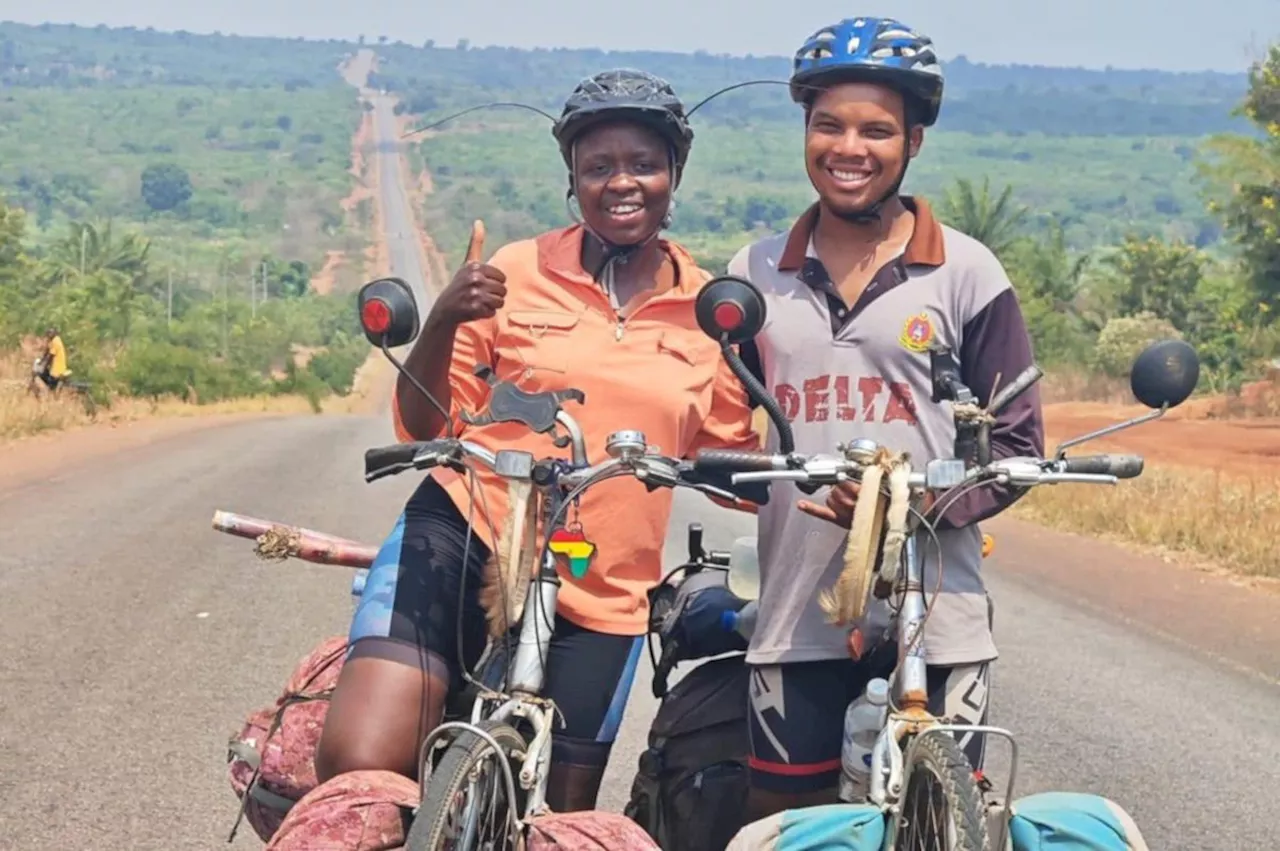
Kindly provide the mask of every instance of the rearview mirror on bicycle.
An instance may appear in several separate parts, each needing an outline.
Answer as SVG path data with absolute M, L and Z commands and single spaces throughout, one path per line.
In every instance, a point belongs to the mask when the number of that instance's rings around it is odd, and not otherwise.
M 366 337 L 373 346 L 384 349 L 401 347 L 408 344 L 416 338 L 419 331 L 419 321 L 416 301 L 411 289 L 405 281 L 397 277 L 385 277 L 368 282 L 358 291 L 357 306 L 361 325 Z
M 1193 347 L 1183 341 L 1171 339 L 1153 342 L 1136 357 L 1130 372 L 1130 386 L 1135 398 L 1145 406 L 1153 409 L 1172 408 L 1182 404 L 1194 391 L 1198 383 L 1200 367 L 1197 355 Z

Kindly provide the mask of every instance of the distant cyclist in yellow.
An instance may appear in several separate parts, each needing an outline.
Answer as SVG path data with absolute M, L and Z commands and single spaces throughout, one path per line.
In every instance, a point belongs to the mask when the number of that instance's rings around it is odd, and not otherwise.
M 44 357 L 44 368 L 40 376 L 41 380 L 52 390 L 56 391 L 61 384 L 70 373 L 65 346 L 56 328 L 50 327 L 47 331 L 46 336 L 47 342 Z

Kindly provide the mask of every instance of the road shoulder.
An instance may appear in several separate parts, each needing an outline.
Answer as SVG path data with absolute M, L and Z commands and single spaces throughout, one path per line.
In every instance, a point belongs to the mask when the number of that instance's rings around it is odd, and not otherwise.
M 996 550 L 990 558 L 991 569 L 1000 577 L 1155 636 L 1272 685 L 1280 685 L 1280 597 L 1274 582 L 1231 574 L 1221 570 L 1163 558 L 1109 542 L 1041 527 L 1029 522 L 1001 517 L 983 526 L 996 537 Z M 996 599 L 996 626 L 998 639 L 1000 600 Z

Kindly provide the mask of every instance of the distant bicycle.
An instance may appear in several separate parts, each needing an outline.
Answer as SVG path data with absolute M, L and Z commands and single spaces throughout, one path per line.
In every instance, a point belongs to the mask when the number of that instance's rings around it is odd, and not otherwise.
M 31 375 L 27 384 L 27 393 L 38 399 L 42 399 L 49 395 L 56 396 L 65 390 L 78 396 L 85 412 L 91 419 L 96 418 L 97 406 L 91 391 L 91 385 L 89 381 L 65 379 L 51 384 L 48 377 L 47 367 L 49 357 L 47 353 L 33 360 Z

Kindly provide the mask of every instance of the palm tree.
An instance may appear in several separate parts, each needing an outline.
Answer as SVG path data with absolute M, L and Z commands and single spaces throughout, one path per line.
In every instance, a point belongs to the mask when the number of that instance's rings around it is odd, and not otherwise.
M 110 222 L 101 227 L 88 223 L 76 222 L 71 224 L 67 235 L 53 244 L 43 260 L 43 278 L 52 285 L 49 294 L 56 297 L 61 306 L 60 313 L 71 318 L 74 323 L 92 326 L 100 337 L 122 339 L 128 336 L 137 298 L 144 293 L 148 279 L 150 240 L 133 232 L 120 237 L 116 235 Z
M 1036 295 L 1049 300 L 1057 310 L 1070 311 L 1082 291 L 1084 273 L 1093 258 L 1091 254 L 1086 252 L 1073 256 L 1066 244 L 1064 228 L 1056 221 L 1050 224 L 1046 239 L 1026 241 L 1020 265 Z
M 84 222 L 72 222 L 67 236 L 52 245 L 46 259 L 46 268 L 55 282 L 62 283 L 104 271 L 116 273 L 137 284 L 147 273 L 150 241 L 136 233 L 129 233 L 118 239 L 114 236 L 112 224 L 109 220 L 103 228 Z
M 989 178 L 985 178 L 980 191 L 976 191 L 969 180 L 961 178 L 956 181 L 954 187 L 946 192 L 941 207 L 941 217 L 949 225 L 983 243 L 997 256 L 1001 256 L 1015 243 L 1029 210 L 1024 206 L 1011 204 L 1012 187 L 1008 184 L 994 202 L 990 193 Z

